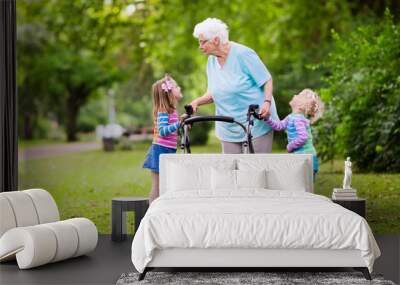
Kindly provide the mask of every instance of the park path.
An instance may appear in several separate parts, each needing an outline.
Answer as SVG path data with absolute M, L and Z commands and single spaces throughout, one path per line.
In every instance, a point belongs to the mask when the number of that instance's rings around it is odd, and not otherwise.
M 27 147 L 18 151 L 18 160 L 20 161 L 32 159 L 49 157 L 53 156 L 62 155 L 79 152 L 101 149 L 102 147 L 102 141 L 95 141 L 93 142 L 83 142 L 69 143 L 48 145 L 44 145 Z M 130 136 L 130 140 L 135 141 L 142 141 L 147 139 L 151 139 L 152 136 L 147 134 L 136 134 Z
M 101 142 L 79 142 L 77 143 L 70 143 L 50 145 L 45 145 L 28 147 L 18 151 L 18 161 L 40 158 L 48 157 L 67 154 L 72 153 L 94 150 L 102 148 Z

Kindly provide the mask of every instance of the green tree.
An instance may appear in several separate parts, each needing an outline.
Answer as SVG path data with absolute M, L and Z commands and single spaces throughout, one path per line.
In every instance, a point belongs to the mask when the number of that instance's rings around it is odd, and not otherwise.
M 48 77 L 46 64 L 43 64 L 42 57 L 48 44 L 49 32 L 44 24 L 40 22 L 42 3 L 44 2 L 40 1 L 29 2 L 23 1 L 18 3 L 17 24 L 17 74 L 18 96 L 18 106 L 19 110 L 18 125 L 19 132 L 20 137 L 27 139 L 34 138 L 38 123 L 39 117 L 46 113 L 50 109 L 53 101 L 50 99 L 48 86 L 46 83 Z M 49 86 L 56 87 L 54 84 Z
M 329 57 L 323 64 L 331 72 L 325 79 L 327 83 L 323 93 L 325 100 L 330 102 L 323 123 L 319 126 L 318 133 L 321 139 L 318 146 L 323 149 L 330 141 L 329 145 L 336 144 L 336 152 L 347 156 L 351 156 L 359 169 L 370 171 L 400 171 L 400 165 L 400 117 L 400 79 L 399 75 L 400 65 L 400 32 L 399 25 L 395 25 L 389 11 L 384 20 L 379 22 L 374 21 L 359 27 L 347 36 L 340 36 L 335 33 L 335 46 Z M 331 127 L 326 129 L 328 122 Z
M 194 25 L 208 17 L 217 17 L 226 22 L 230 28 L 230 39 L 254 48 L 274 76 L 274 94 L 281 117 L 290 112 L 288 102 L 290 97 L 305 87 L 318 88 L 322 86 L 321 78 L 330 72 L 330 66 L 324 65 L 319 70 L 307 67 L 322 62 L 332 48 L 331 29 L 344 34 L 352 30 L 355 25 L 369 18 L 381 17 L 383 4 L 375 0 L 362 2 L 335 0 L 319 2 L 302 0 L 290 1 L 259 1 L 223 0 L 194 1 L 178 0 L 105 0 L 76 0 L 66 1 L 48 0 L 18 1 L 19 27 L 18 54 L 19 68 L 20 114 L 24 114 L 33 130 L 37 118 L 51 114 L 65 127 L 69 140 L 76 140 L 77 121 L 80 111 L 91 99 L 96 100 L 96 95 L 110 88 L 116 89 L 117 112 L 126 123 L 140 125 L 152 124 L 150 90 L 151 84 L 165 73 L 170 73 L 183 88 L 184 98 L 182 105 L 203 94 L 206 89 L 206 76 L 205 72 L 206 58 L 198 49 L 198 45 L 192 34 Z M 386 0 L 384 4 L 398 10 L 394 0 Z M 200 108 L 206 113 L 213 112 L 213 107 Z
M 90 96 L 101 87 L 105 88 L 110 87 L 113 82 L 122 79 L 117 63 L 117 53 L 115 49 L 118 44 L 119 37 L 118 28 L 122 28 L 126 23 L 121 16 L 123 5 L 118 1 L 113 1 L 109 6 L 100 1 L 49 1 L 46 6 L 45 21 L 46 25 L 52 33 L 51 46 L 46 54 L 53 66 L 53 75 L 64 87 L 65 126 L 68 141 L 76 141 L 77 125 L 77 120 L 81 107 L 85 105 Z
M 21 89 L 21 98 L 26 98 L 28 103 L 34 91 L 35 101 L 39 101 L 45 110 L 51 110 L 56 113 L 59 120 L 65 127 L 68 141 L 76 141 L 77 125 L 77 120 L 80 110 L 87 102 L 89 98 L 101 88 L 109 88 L 114 83 L 125 79 L 124 74 L 130 67 L 126 62 L 126 57 L 120 53 L 126 30 L 132 24 L 132 18 L 124 15 L 126 5 L 125 1 L 112 1 L 108 3 L 94 0 L 86 1 L 51 1 L 21 1 L 18 5 L 18 11 L 22 11 L 19 23 L 22 27 L 25 23 L 40 27 L 46 32 L 40 49 L 29 49 L 29 45 L 23 43 L 30 40 L 25 36 L 20 38 L 19 46 L 22 54 L 20 58 L 21 66 L 19 73 L 21 86 L 28 86 Z M 26 110 L 30 106 L 23 104 L 21 110 Z M 54 102 L 53 106 L 48 105 L 50 101 Z M 46 87 L 44 93 L 42 87 Z M 39 36 L 34 34 L 34 38 Z

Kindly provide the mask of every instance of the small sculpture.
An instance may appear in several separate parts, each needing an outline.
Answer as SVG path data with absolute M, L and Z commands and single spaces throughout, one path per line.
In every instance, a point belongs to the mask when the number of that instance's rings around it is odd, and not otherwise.
M 352 162 L 350 161 L 350 157 L 347 157 L 346 161 L 345 162 L 344 181 L 343 179 L 343 189 L 352 189 L 351 185 L 352 171 Z

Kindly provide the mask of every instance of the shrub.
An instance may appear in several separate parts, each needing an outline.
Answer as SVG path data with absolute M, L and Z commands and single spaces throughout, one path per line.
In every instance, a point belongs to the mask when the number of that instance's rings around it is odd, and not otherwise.
M 322 98 L 328 103 L 324 117 L 317 126 L 317 146 L 324 159 L 331 159 L 335 153 L 351 157 L 358 169 L 368 171 L 400 171 L 400 62 L 400 35 L 399 26 L 394 24 L 390 13 L 386 12 L 384 21 L 366 24 L 361 26 L 344 38 L 334 33 L 334 47 L 328 58 L 322 65 L 331 72 L 325 78 L 326 88 L 321 90 Z
M 195 123 L 189 132 L 190 140 L 190 145 L 206 145 L 208 141 L 209 135 L 210 130 L 213 128 L 214 124 L 213 122 L 202 122 L 198 123 Z M 201 114 L 198 115 L 201 116 Z
M 88 103 L 88 104 L 81 108 L 77 121 L 77 131 L 85 133 L 94 131 L 98 125 L 107 123 L 107 115 L 105 103 L 105 99 L 103 97 L 97 98 L 96 98 Z

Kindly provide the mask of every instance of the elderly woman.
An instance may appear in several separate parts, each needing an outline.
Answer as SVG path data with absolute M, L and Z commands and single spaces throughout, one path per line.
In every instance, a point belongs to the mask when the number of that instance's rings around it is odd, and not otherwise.
M 278 119 L 275 103 L 272 94 L 273 85 L 271 75 L 256 53 L 251 49 L 243 45 L 228 40 L 228 26 L 219 19 L 209 18 L 195 26 L 193 36 L 198 38 L 200 50 L 208 56 L 207 71 L 208 88 L 205 94 L 191 102 L 195 113 L 200 105 L 214 103 L 216 107 L 216 115 L 230 116 L 245 124 L 247 111 L 250 104 L 258 104 L 260 108 L 260 116 L 265 117 L 269 112 L 273 118 Z M 216 122 L 216 135 L 221 142 L 223 153 L 243 153 L 243 143 L 246 139 L 245 133 L 235 124 Z M 273 131 L 264 121 L 255 120 L 252 130 L 254 149 L 256 153 L 267 153 L 272 151 Z

